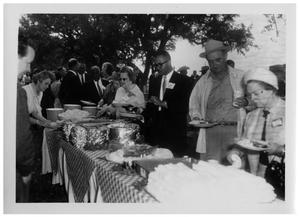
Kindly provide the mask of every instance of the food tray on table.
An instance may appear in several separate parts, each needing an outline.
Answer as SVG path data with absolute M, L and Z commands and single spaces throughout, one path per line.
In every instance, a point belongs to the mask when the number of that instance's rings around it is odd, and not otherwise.
M 173 158 L 171 159 L 143 159 L 135 161 L 133 161 L 133 168 L 135 169 L 138 174 L 147 179 L 150 172 L 154 171 L 156 167 L 160 165 L 171 164 L 183 163 L 184 164 L 190 168 L 192 168 L 192 163 L 188 162 L 186 159 L 182 158 Z

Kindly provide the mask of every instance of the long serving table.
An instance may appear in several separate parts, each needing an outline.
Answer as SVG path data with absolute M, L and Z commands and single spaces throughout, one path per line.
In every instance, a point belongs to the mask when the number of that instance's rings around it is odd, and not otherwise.
M 65 185 L 65 188 L 68 195 L 69 202 L 95 202 L 99 203 L 103 202 L 108 203 L 138 203 L 158 202 L 155 198 L 142 188 L 139 188 L 136 184 L 144 180 L 143 178 L 135 173 L 128 174 L 114 169 L 116 165 L 115 163 L 105 160 L 104 157 L 108 152 L 105 150 L 88 151 L 79 149 L 63 139 L 63 135 L 61 131 L 48 129 L 45 129 L 42 149 L 43 157 L 42 175 L 51 172 L 53 173 L 53 178 L 52 183 L 55 184 L 59 183 Z

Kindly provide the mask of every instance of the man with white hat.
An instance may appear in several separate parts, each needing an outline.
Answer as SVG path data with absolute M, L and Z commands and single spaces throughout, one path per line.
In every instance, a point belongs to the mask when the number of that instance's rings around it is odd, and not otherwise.
M 221 163 L 225 156 L 226 152 L 228 148 L 233 142 L 234 137 L 239 136 L 241 132 L 241 127 L 246 114 L 244 109 L 240 107 L 245 106 L 246 101 L 244 100 L 244 89 L 241 82 L 244 74 L 243 71 L 228 66 L 226 62 L 227 58 L 227 52 L 231 49 L 225 45 L 220 41 L 209 39 L 205 45 L 205 52 L 201 53 L 200 57 L 208 59 L 209 69 L 207 73 L 201 77 L 195 86 L 191 94 L 189 104 L 189 113 L 193 122 L 203 120 L 216 123 L 213 127 L 207 128 L 200 128 L 197 144 L 196 152 L 200 153 L 201 160 L 213 160 Z

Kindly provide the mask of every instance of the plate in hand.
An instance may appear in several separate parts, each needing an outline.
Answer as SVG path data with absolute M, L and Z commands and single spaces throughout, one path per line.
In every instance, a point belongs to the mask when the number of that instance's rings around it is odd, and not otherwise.
M 189 124 L 195 127 L 202 128 L 208 128 L 212 127 L 216 125 L 218 125 L 218 123 L 216 122 L 212 122 L 202 121 L 194 120 L 190 122 L 189 123 Z
M 253 140 L 244 139 L 237 141 L 236 144 L 244 148 L 249 150 L 260 151 L 264 151 L 270 148 L 270 144 L 268 142 L 260 140 Z

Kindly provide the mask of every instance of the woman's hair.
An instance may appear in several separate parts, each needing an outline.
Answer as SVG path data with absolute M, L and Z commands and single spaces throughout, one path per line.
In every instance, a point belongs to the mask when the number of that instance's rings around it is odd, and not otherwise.
M 248 84 L 252 82 L 256 82 L 258 84 L 262 87 L 264 87 L 262 88 L 266 90 L 270 90 L 273 91 L 277 96 L 277 89 L 271 85 L 262 81 L 254 80 L 250 80 L 246 83 Z
M 55 76 L 52 72 L 45 70 L 44 70 L 40 72 L 35 74 L 34 76 L 33 74 L 32 80 L 34 84 L 35 82 L 35 85 L 38 81 L 42 81 L 45 80 L 49 78 L 52 82 L 53 81 L 55 80 Z
M 132 81 L 134 84 L 136 80 L 136 73 L 134 73 L 132 69 L 131 70 L 128 66 L 124 66 L 121 70 L 120 73 L 127 73 L 130 81 Z

